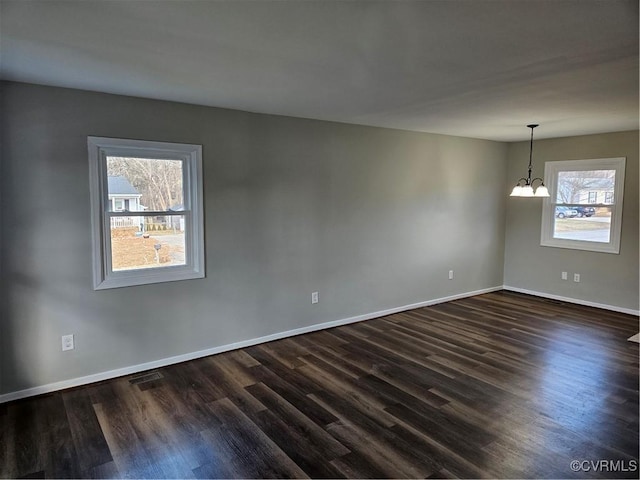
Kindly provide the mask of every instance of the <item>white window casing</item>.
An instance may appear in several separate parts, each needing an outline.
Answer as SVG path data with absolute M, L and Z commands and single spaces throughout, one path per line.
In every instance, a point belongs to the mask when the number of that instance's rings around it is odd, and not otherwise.
M 622 204 L 624 184 L 625 162 L 627 158 L 621 157 L 611 158 L 545 162 L 545 169 L 544 180 L 549 190 L 551 196 L 543 199 L 541 234 L 541 245 L 543 246 L 592 251 L 606 253 L 618 254 L 620 250 L 622 219 Z M 584 207 L 610 210 L 608 241 L 591 240 L 587 241 L 579 238 L 561 238 L 556 231 L 556 207 Z M 584 202 L 573 203 L 559 200 L 558 188 L 559 177 L 562 172 L 596 172 L 600 170 L 615 171 L 614 191 L 608 195 L 604 192 L 597 195 L 597 203 L 590 203 L 591 195 L 585 196 Z M 586 221 L 595 221 L 596 219 L 591 218 Z M 608 203 L 604 198 L 613 200 Z M 584 217 L 576 220 L 585 221 Z
M 93 286 L 96 290 L 200 278 L 205 277 L 202 160 L 202 149 L 201 145 L 122 139 L 90 136 L 87 141 L 88 147 L 90 182 L 90 197 L 93 269 Z M 179 215 L 184 216 L 185 232 L 184 264 L 167 266 L 150 266 L 143 268 L 119 269 L 114 271 L 111 247 L 111 218 L 131 216 L 131 212 L 115 211 L 113 203 L 108 197 L 108 188 L 107 157 L 137 158 L 141 159 L 176 160 L 182 162 L 182 181 L 183 209 L 179 211 Z M 135 212 L 135 216 L 141 218 L 165 215 L 177 215 L 172 211 L 150 211 L 141 209 Z

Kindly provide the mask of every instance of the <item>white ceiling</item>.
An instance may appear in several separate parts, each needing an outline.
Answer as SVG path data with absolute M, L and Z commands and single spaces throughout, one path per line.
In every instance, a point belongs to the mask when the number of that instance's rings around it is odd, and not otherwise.
M 0 0 L 1 77 L 5 79 L 261 112 L 505 141 L 525 140 L 529 137 L 528 123 L 540 123 L 535 138 L 543 138 L 636 129 L 639 123 L 638 68 L 638 0 L 488 0 L 360 1 L 334 0 L 121 1 Z

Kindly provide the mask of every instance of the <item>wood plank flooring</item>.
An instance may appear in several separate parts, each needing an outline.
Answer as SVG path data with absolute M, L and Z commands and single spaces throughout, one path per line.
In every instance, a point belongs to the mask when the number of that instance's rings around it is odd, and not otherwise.
M 0 478 L 354 478 L 638 478 L 638 345 L 625 340 L 639 329 L 637 317 L 506 292 L 495 292 L 256 346 L 159 369 L 153 377 L 130 376 L 0 405 Z M 582 471 L 572 472 L 570 461 L 580 460 Z

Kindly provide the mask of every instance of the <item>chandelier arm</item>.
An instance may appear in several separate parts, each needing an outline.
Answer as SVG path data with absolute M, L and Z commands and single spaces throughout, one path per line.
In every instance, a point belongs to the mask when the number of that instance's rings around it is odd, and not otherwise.
M 541 185 L 544 185 L 544 180 L 542 178 L 538 177 L 535 178 L 531 180 L 531 184 L 537 180 L 539 180 L 541 183 Z

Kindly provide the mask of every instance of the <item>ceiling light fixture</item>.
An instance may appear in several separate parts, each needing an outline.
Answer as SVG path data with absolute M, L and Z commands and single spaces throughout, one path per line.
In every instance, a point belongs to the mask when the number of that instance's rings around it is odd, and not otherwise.
M 528 168 L 528 174 L 527 178 L 520 178 L 509 196 L 522 197 L 549 197 L 549 193 L 547 188 L 544 184 L 543 179 L 538 177 L 531 180 L 532 168 L 533 135 L 533 129 L 539 126 L 538 124 L 531 124 L 526 126 L 531 129 L 530 152 Z M 533 182 L 540 181 L 540 184 L 534 192 Z M 520 184 L 524 181 L 523 185 Z

